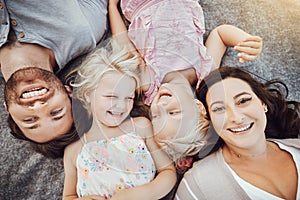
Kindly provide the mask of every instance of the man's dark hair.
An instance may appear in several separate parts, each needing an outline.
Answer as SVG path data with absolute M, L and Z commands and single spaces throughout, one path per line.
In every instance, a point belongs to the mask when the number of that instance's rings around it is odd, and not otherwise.
M 72 126 L 70 130 L 68 132 L 61 136 L 50 141 L 43 143 L 39 143 L 32 140 L 26 137 L 12 118 L 10 114 L 9 115 L 7 121 L 12 134 L 15 138 L 25 140 L 30 142 L 30 144 L 35 151 L 49 158 L 62 158 L 63 156 L 65 147 L 69 144 L 78 140 L 79 136 L 75 128 L 75 126 Z

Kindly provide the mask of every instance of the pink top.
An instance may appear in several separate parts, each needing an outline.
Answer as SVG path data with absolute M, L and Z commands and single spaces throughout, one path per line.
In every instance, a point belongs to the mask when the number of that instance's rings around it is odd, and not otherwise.
M 128 33 L 131 40 L 134 44 L 147 64 L 151 69 L 152 80 L 150 88 L 145 94 L 144 102 L 149 105 L 152 101 L 157 92 L 161 82 L 167 73 L 174 71 L 187 69 L 193 67 L 196 71 L 199 80 L 202 80 L 211 70 L 213 66 L 212 58 L 206 54 L 206 48 L 203 43 L 203 34 L 205 33 L 204 18 L 203 12 L 197 0 L 121 0 L 121 6 L 124 16 L 131 22 L 128 29 Z

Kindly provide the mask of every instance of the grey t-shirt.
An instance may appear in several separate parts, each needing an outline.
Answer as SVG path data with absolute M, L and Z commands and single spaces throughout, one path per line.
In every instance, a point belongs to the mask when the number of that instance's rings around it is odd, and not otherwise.
M 10 28 L 14 31 L 19 41 L 29 43 L 35 43 L 50 49 L 54 52 L 57 64 L 61 68 L 72 59 L 78 56 L 86 53 L 95 48 L 98 41 L 100 40 L 106 29 L 107 17 L 107 0 L 68 0 L 64 1 L 60 0 L 50 0 L 46 1 L 32 0 L 0 0 L 0 47 L 6 43 Z

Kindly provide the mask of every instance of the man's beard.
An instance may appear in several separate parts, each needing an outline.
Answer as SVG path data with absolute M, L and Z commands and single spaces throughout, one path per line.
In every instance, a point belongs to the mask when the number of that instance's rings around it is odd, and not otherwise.
M 5 102 L 7 106 L 11 103 L 23 104 L 21 98 L 22 100 L 21 95 L 22 95 L 18 89 L 21 83 L 27 85 L 34 84 L 37 80 L 43 83 L 46 87 L 48 91 L 52 90 L 52 94 L 55 90 L 58 91 L 65 92 L 66 94 L 66 90 L 64 86 L 60 80 L 51 72 L 40 68 L 34 67 L 26 67 L 28 68 L 23 68 L 18 70 L 12 74 L 10 78 L 7 81 L 4 92 L 5 94 Z M 46 100 L 52 96 L 53 96 L 53 94 L 50 96 L 48 96 Z

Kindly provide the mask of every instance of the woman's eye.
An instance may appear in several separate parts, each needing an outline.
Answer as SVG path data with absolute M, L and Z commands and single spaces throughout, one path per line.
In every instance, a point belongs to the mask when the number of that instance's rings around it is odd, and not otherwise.
M 252 100 L 252 97 L 243 97 L 245 98 L 241 98 L 237 103 L 237 105 L 245 104 L 246 103 Z
M 57 109 L 51 112 L 50 114 L 53 116 L 57 115 L 58 114 L 62 111 L 62 108 L 58 108 L 60 109 Z
M 216 107 L 212 109 L 212 112 L 221 112 L 226 108 L 222 107 Z

